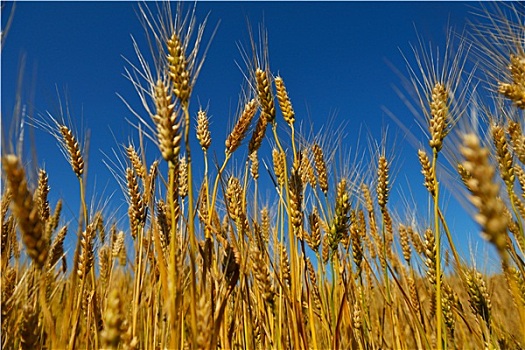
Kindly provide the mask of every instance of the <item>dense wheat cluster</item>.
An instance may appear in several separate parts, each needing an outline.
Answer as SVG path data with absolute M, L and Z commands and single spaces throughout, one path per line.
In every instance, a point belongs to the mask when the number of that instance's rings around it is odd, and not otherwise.
M 199 26 L 192 14 L 164 7 L 164 16 L 156 17 L 142 7 L 146 28 L 157 41 L 150 44 L 154 62 L 149 63 L 137 48 L 138 63 L 127 72 L 145 110 L 133 110 L 145 127 L 139 130 L 138 140 L 121 146 L 123 172 L 118 175 L 128 203 L 126 225 L 96 210 L 85 196 L 87 157 L 74 129 L 55 120 L 49 121 L 78 180 L 81 212 L 76 220 L 62 219 L 62 201 L 50 204 L 48 178 L 43 169 L 30 181 L 22 154 L 2 153 L 1 238 L 1 340 L 3 349 L 417 349 L 520 349 L 525 347 L 525 91 L 525 15 L 518 5 L 510 4 L 487 14 L 488 24 L 473 27 L 459 41 L 459 49 L 447 51 L 444 65 L 435 66 L 429 52 L 415 51 L 417 66 L 407 69 L 428 138 L 413 154 L 421 161 L 421 181 L 409 190 L 427 193 L 430 208 L 420 222 L 390 205 L 394 185 L 391 172 L 394 162 L 385 144 L 376 149 L 370 168 L 353 175 L 335 161 L 334 153 L 321 138 L 302 135 L 293 127 L 301 117 L 293 110 L 293 92 L 285 88 L 286 71 L 277 77 L 264 52 L 255 51 L 245 76 L 250 79 L 239 103 L 238 113 L 224 141 L 210 132 L 208 112 L 201 109 L 192 116 L 193 88 L 203 60 L 199 53 L 204 25 Z M 454 239 L 463 233 L 450 231 L 450 215 L 443 212 L 444 172 L 453 172 L 453 186 L 463 189 L 480 234 L 496 249 L 500 265 L 489 276 L 458 254 Z M 475 93 L 476 77 L 464 67 L 467 58 L 479 63 L 483 87 Z M 146 159 L 144 129 L 158 148 L 158 158 Z M 68 235 L 77 245 L 66 255 L 64 241 Z M 210 148 L 223 158 L 208 162 Z M 474 103 L 478 111 L 475 122 L 468 115 Z M 190 148 L 190 136 L 199 141 L 199 147 Z M 202 151 L 202 165 L 191 155 Z M 246 167 L 232 166 L 233 160 Z

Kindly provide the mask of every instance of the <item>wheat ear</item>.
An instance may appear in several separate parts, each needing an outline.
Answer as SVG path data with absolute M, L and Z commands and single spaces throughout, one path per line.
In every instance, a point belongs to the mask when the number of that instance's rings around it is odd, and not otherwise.
M 153 118 L 157 128 L 157 135 L 159 142 L 159 147 L 163 157 L 166 161 L 175 163 L 180 152 L 181 134 L 181 127 L 182 119 L 178 118 L 175 110 L 175 106 L 169 95 L 169 89 L 160 78 L 154 88 L 154 100 L 156 108 L 156 113 Z
M 211 138 L 211 134 L 209 128 L 209 120 L 206 112 L 202 110 L 198 110 L 197 120 L 196 135 L 199 142 L 203 151 L 207 151 L 211 144 L 212 139 Z
M 21 165 L 18 157 L 14 155 L 8 155 L 3 158 L 3 167 L 7 178 L 9 191 L 12 195 L 12 200 L 11 204 L 14 215 L 18 220 L 18 224 L 22 235 L 22 239 L 27 249 L 28 254 L 39 267 L 43 266 L 47 258 L 48 252 L 47 242 L 43 236 L 44 231 L 44 227 L 41 219 L 38 205 L 33 201 L 33 197 L 28 188 L 25 172 Z
M 184 47 L 178 35 L 175 32 L 167 42 L 168 51 L 169 75 L 173 84 L 174 89 L 174 93 L 180 101 L 183 106 L 188 106 L 191 88 L 190 74 L 188 68 L 188 64 L 185 53 Z
M 464 167 L 472 176 L 467 181 L 467 186 L 471 194 L 471 201 L 479 211 L 475 218 L 477 222 L 481 225 L 484 237 L 494 244 L 500 254 L 504 254 L 506 248 L 507 236 L 507 220 L 504 214 L 505 206 L 499 195 L 499 185 L 494 182 L 495 168 L 490 162 L 489 157 L 490 153 L 488 149 L 481 147 L 478 137 L 473 134 L 466 134 L 463 138 L 463 145 L 460 150 L 466 160 L 462 163 Z
M 79 179 L 82 175 L 84 170 L 84 161 L 81 153 L 79 144 L 77 140 L 70 129 L 66 125 L 60 126 L 60 131 L 62 135 L 68 151 L 70 159 L 70 163 L 74 172 Z
M 508 67 L 511 74 L 512 79 L 512 83 L 499 83 L 499 92 L 512 101 L 513 101 L 516 106 L 521 109 L 525 109 L 525 57 L 512 54 L 510 56 L 510 63 Z

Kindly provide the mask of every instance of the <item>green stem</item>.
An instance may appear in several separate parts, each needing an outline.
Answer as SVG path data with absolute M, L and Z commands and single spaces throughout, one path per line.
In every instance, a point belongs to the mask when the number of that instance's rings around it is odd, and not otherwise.
M 137 323 L 139 308 L 138 302 L 140 301 L 140 288 L 142 284 L 141 275 L 142 277 L 142 258 L 143 256 L 142 251 L 143 247 L 142 230 L 142 223 L 138 227 L 138 233 L 137 238 L 138 240 L 137 245 L 136 254 L 138 254 L 138 262 L 135 267 L 135 285 L 133 291 L 133 296 L 132 329 L 132 339 L 137 335 Z
M 180 347 L 180 338 L 178 337 L 178 333 L 176 315 L 177 315 L 176 308 L 176 299 L 172 297 L 177 293 L 176 287 L 178 280 L 178 275 L 176 265 L 176 256 L 177 234 L 176 230 L 177 224 L 175 214 L 174 189 L 176 166 L 173 162 L 169 161 L 169 168 L 168 200 L 171 216 L 171 222 L 170 255 L 168 270 L 168 285 L 169 295 L 173 298 L 169 300 L 165 300 L 165 304 L 170 305 L 169 311 L 171 334 L 172 334 L 170 347 L 175 348 Z
M 189 252 L 190 262 L 190 300 L 197 300 L 196 289 L 196 259 L 195 254 L 197 251 L 197 247 L 194 221 L 195 219 L 194 197 L 191 150 L 189 139 L 190 124 L 189 107 L 188 103 L 183 105 L 183 109 L 185 118 L 185 140 L 186 154 L 188 166 L 188 222 L 189 228 L 190 248 Z M 196 303 L 192 302 L 190 305 L 191 318 L 192 340 L 195 341 L 197 337 L 197 320 Z
M 224 161 L 216 176 L 214 183 L 213 193 L 211 199 L 212 200 L 211 205 L 209 205 L 208 211 L 209 215 L 208 222 L 209 220 L 208 225 L 211 225 L 211 222 L 212 214 L 214 210 L 216 202 L 217 196 L 219 179 L 220 179 L 225 168 L 231 156 L 231 153 L 227 152 L 226 153 L 225 159 Z
M 436 313 L 437 331 L 436 338 L 438 350 L 443 350 L 442 318 L 441 282 L 441 237 L 439 221 L 440 221 L 439 212 L 439 183 L 437 180 L 436 169 L 438 154 L 437 148 L 433 148 L 433 157 L 432 166 L 435 185 L 435 193 L 433 207 L 434 205 L 434 227 L 436 251 L 436 302 L 437 308 Z
M 207 152 L 208 151 L 204 150 L 204 168 L 205 166 L 204 177 L 205 195 L 207 206 L 209 202 L 209 193 L 208 174 L 208 159 Z M 205 229 L 205 237 L 206 239 L 211 238 L 207 233 L 209 231 Z M 213 216 L 212 215 L 209 211 L 208 214 L 211 218 Z M 191 182 L 187 185 L 191 186 Z

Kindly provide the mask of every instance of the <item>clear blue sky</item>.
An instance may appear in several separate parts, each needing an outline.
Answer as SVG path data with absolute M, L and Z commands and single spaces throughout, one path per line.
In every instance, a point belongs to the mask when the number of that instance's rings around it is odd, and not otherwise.
M 312 122 L 318 130 L 329 117 L 335 117 L 335 125 L 346 123 L 346 143 L 354 148 L 361 130 L 361 149 L 366 148 L 366 138 L 370 135 L 378 141 L 385 126 L 389 125 L 390 144 L 387 153 L 395 155 L 396 178 L 393 194 L 402 189 L 408 196 L 407 183 L 411 186 L 422 210 L 426 210 L 425 193 L 414 146 L 403 140 L 403 133 L 383 111 L 386 106 L 423 142 L 425 136 L 419 131 L 413 116 L 391 86 L 400 86 L 401 81 L 386 61 L 406 73 L 405 65 L 400 50 L 411 57 L 410 43 L 417 43 L 416 28 L 421 37 L 437 46 L 444 46 L 448 23 L 461 30 L 468 19 L 475 18 L 470 12 L 475 3 L 448 2 L 198 2 L 197 19 L 203 19 L 209 12 L 207 39 L 220 20 L 218 30 L 213 40 L 193 94 L 192 107 L 194 114 L 200 104 L 207 106 L 212 119 L 212 137 L 219 160 L 223 158 L 222 147 L 232 121 L 243 82 L 242 59 L 238 49 L 238 42 L 248 48 L 247 17 L 254 27 L 263 21 L 268 31 L 271 71 L 284 77 L 299 121 Z M 25 55 L 24 79 L 22 87 L 23 101 L 34 115 L 50 112 L 55 115 L 58 107 L 57 88 L 63 101 L 68 101 L 75 126 L 79 131 L 91 129 L 89 182 L 95 193 L 89 193 L 97 201 L 114 192 L 117 204 L 124 204 L 116 182 L 102 161 L 113 149 L 132 138 L 136 141 L 136 130 L 127 123 L 126 118 L 137 122 L 116 93 L 137 104 L 134 89 L 123 75 L 126 64 L 122 56 L 135 60 L 130 34 L 146 49 L 142 28 L 136 14 L 137 2 L 18 2 L 14 14 L 14 20 L 2 52 L 2 82 L 1 107 L 4 136 L 11 120 L 21 59 Z M 66 206 L 72 216 L 78 212 L 76 179 L 58 149 L 53 138 L 41 130 L 36 130 L 34 136 L 38 148 L 39 166 L 45 166 L 50 176 L 51 198 L 63 197 L 72 198 Z M 470 248 L 479 243 L 476 226 L 457 216 L 457 206 L 452 199 L 448 209 L 449 222 L 455 230 L 454 236 L 464 256 L 468 257 Z M 14 4 L 8 1 L 2 11 L 2 30 Z M 148 147 L 153 153 L 157 151 L 151 143 Z M 481 244 L 478 250 L 482 253 L 485 249 Z

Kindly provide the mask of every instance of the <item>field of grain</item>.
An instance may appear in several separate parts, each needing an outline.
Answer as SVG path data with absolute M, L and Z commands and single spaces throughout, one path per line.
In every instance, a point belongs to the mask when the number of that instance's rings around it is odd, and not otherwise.
M 452 35 L 443 60 L 433 60 L 434 53 L 415 47 L 416 64 L 407 71 L 428 141 L 423 147 L 415 150 L 421 165 L 420 182 L 409 190 L 427 193 L 430 210 L 420 223 L 390 205 L 392 160 L 384 143 L 369 151 L 374 162 L 356 173 L 342 170 L 327 135 L 313 138 L 300 133 L 284 77 L 277 75 L 278 67 L 270 67 L 264 35 L 253 35 L 253 52 L 247 53 L 246 86 L 228 137 L 223 140 L 211 134 L 206 110 L 190 115 L 193 88 L 201 70 L 204 26 L 178 7 L 163 7 L 164 16 L 155 17 L 142 5 L 145 29 L 150 33 L 151 48 L 136 48 L 138 64 L 126 72 L 143 105 L 137 139 L 122 148 L 124 172 L 117 175 L 127 199 L 128 222 L 124 225 L 96 210 L 86 195 L 87 153 L 70 120 L 50 116 L 33 120 L 31 124 L 53 135 L 77 178 L 81 212 L 75 221 L 63 220 L 61 200 L 51 207 L 47 172 L 43 169 L 31 178 L 19 148 L 3 144 L 1 200 L 1 343 L 3 349 L 438 349 L 520 349 L 525 347 L 525 14 L 519 3 L 509 3 L 485 12 L 487 25 L 471 28 L 459 38 Z M 494 247 L 500 262 L 489 275 L 459 254 L 448 224 L 453 218 L 443 213 L 444 180 L 439 176 L 446 171 L 464 192 L 485 243 Z M 143 144 L 151 141 L 158 149 L 158 159 L 147 159 Z M 67 257 L 63 243 L 68 236 L 77 244 Z M 467 62 L 477 62 L 479 75 L 470 74 L 464 67 Z M 208 152 L 212 144 L 221 150 L 219 159 Z M 196 134 L 200 147 L 190 148 L 191 136 Z M 477 119 L 468 118 L 474 103 Z M 259 181 L 264 172 L 272 182 Z M 202 152 L 202 163 L 193 160 Z

